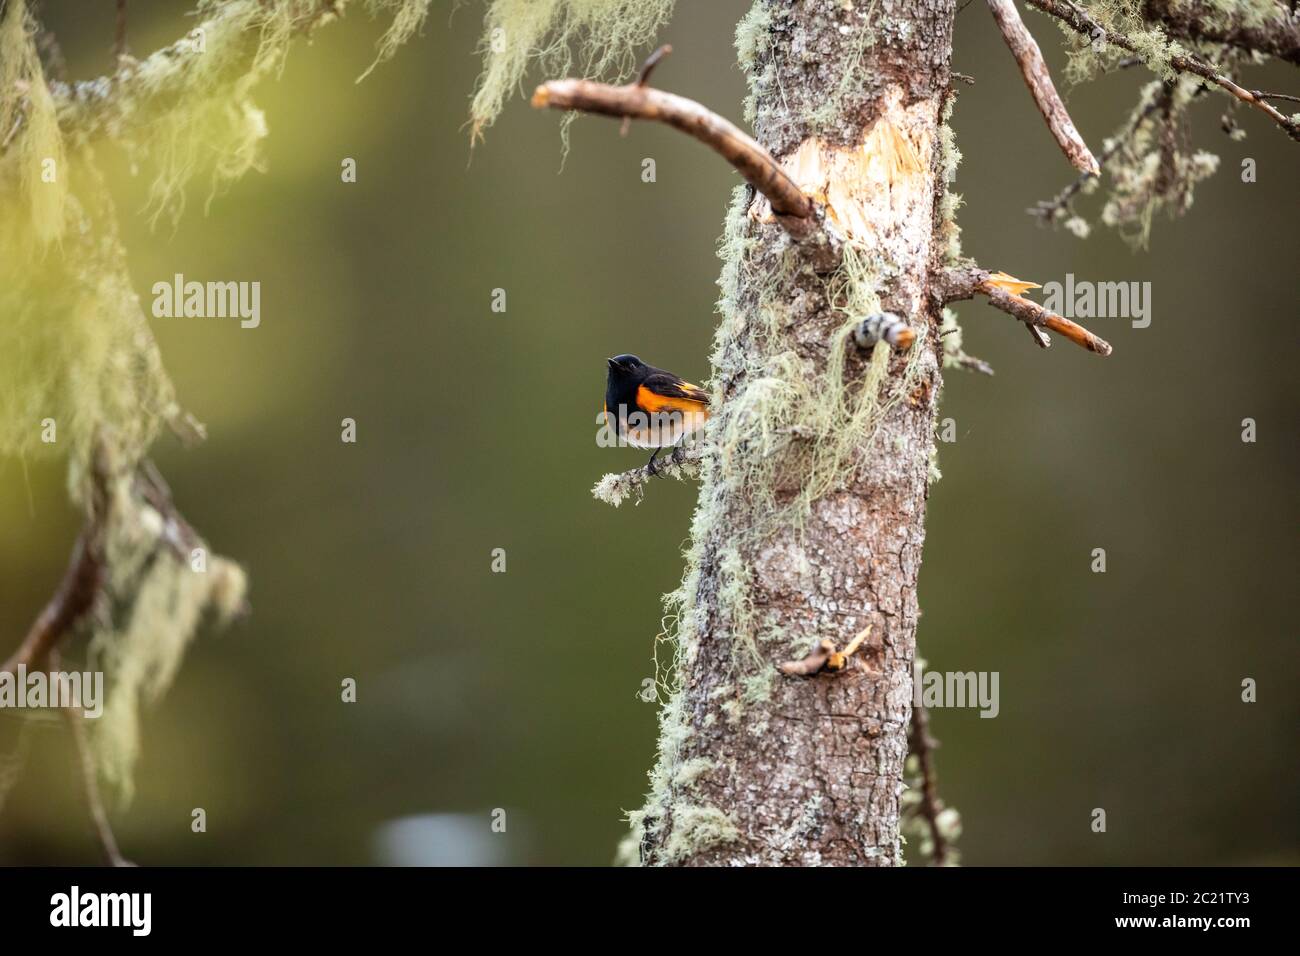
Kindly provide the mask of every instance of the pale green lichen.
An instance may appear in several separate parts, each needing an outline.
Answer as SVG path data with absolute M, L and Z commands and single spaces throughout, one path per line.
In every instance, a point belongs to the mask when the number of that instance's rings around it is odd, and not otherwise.
M 706 850 L 739 839 L 740 834 L 732 819 L 724 812 L 713 806 L 679 803 L 673 807 L 673 827 L 662 851 L 663 862 L 670 865 Z
M 1118 147 L 1107 167 L 1114 182 L 1101 214 L 1103 223 L 1117 229 L 1128 242 L 1141 249 L 1147 246 L 1155 216 L 1162 212 L 1172 217 L 1184 214 L 1193 203 L 1195 185 L 1218 170 L 1219 157 L 1205 151 L 1188 152 L 1183 129 L 1184 112 L 1200 87 L 1193 79 L 1184 78 L 1173 84 L 1151 83 L 1145 88 L 1125 134 L 1116 143 Z M 1156 109 L 1147 109 L 1154 102 Z
M 650 43 L 671 14 L 674 0 L 492 0 L 485 17 L 485 30 L 479 47 L 485 63 L 471 103 L 470 114 L 474 137 L 478 137 L 498 117 L 508 96 L 519 87 L 530 66 L 536 64 L 549 79 L 569 75 L 575 68 L 584 76 L 617 79 L 629 77 L 637 66 L 637 50 Z
M 866 53 L 876 43 L 876 33 L 867 23 L 875 6 L 875 0 L 871 0 L 861 15 L 862 22 L 852 34 L 853 42 L 846 59 L 840 68 L 838 85 L 807 118 L 814 129 L 821 134 L 834 126 L 842 115 L 844 106 L 851 94 L 861 91 L 870 79 L 861 66 L 862 60 Z
M 716 766 L 715 762 L 707 758 L 697 757 L 684 761 L 677 769 L 673 778 L 673 785 L 679 788 L 688 788 Z
M 755 118 L 757 98 L 773 80 L 774 72 L 771 63 L 764 63 L 763 59 L 770 47 L 770 31 L 772 16 L 768 0 L 756 0 L 753 7 L 739 20 L 735 34 L 735 46 L 738 64 L 748 77 L 748 92 L 743 105 L 743 114 L 746 121 L 752 123 Z
M 25 205 L 27 214 L 24 218 L 41 246 L 47 245 L 61 238 L 66 227 L 64 211 L 69 177 L 63 140 L 55 115 L 54 104 L 46 82 L 35 43 L 36 24 L 28 13 L 24 0 L 12 0 L 6 5 L 0 27 L 0 143 L 9 140 L 11 132 L 16 136 L 13 153 L 4 166 L 13 171 L 20 186 L 21 200 L 14 205 Z
M 423 26 L 432 0 L 366 0 L 371 14 L 391 13 L 392 19 L 389 26 L 378 42 L 376 58 L 369 68 L 358 78 L 358 83 L 380 65 L 393 57 L 399 48 L 407 42 Z
M 140 750 L 139 715 L 141 706 L 155 702 L 172 682 L 205 612 L 211 608 L 223 626 L 242 604 L 246 583 L 243 571 L 231 562 L 216 557 L 201 573 L 170 553 L 156 553 L 157 535 L 148 518 L 152 513 L 128 501 L 119 503 L 122 513 L 109 538 L 111 578 L 106 587 L 110 594 L 128 600 L 130 610 L 120 631 L 110 627 L 97 632 L 91 646 L 92 656 L 105 671 L 110 688 L 103 715 L 95 724 L 93 737 L 101 771 L 127 800 L 132 792 L 132 773 Z M 147 562 L 142 559 L 153 552 L 155 556 Z

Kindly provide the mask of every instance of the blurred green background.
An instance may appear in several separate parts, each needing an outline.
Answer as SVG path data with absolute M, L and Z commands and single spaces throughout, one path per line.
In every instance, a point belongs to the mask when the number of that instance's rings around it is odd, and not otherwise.
M 595 447 L 606 355 L 629 351 L 695 379 L 706 375 L 718 270 L 714 249 L 736 174 L 697 143 L 665 128 L 579 119 L 563 160 L 557 114 L 532 111 L 520 96 L 472 153 L 463 124 L 476 74 L 481 7 L 438 7 L 420 36 L 358 86 L 382 27 L 357 11 L 294 49 L 282 79 L 259 92 L 270 125 L 265 174 L 248 176 L 202 215 L 202 186 L 178 229 L 150 230 L 140 214 L 148 185 L 111 146 L 100 150 L 119 202 L 138 293 L 171 276 L 262 282 L 262 327 L 193 319 L 151 319 L 183 403 L 210 427 L 210 440 L 193 451 L 163 439 L 156 456 L 188 518 L 251 573 L 253 616 L 227 633 L 202 633 L 169 694 L 147 714 L 135 802 L 113 814 L 125 853 L 142 864 L 606 863 L 645 787 L 655 741 L 655 706 L 639 701 L 665 592 L 676 586 L 695 490 L 665 481 L 639 506 L 613 511 L 588 493 L 601 473 L 639 465 L 641 453 Z M 941 794 L 964 815 L 967 864 L 1296 863 L 1300 842 L 1297 782 L 1295 280 L 1296 145 L 1257 115 L 1238 115 L 1250 138 L 1234 144 L 1217 129 L 1225 99 L 1207 96 L 1196 108 L 1198 144 L 1224 157 L 1185 220 L 1157 222 L 1150 252 L 1135 253 L 1103 226 L 1088 241 L 1039 228 L 1024 210 L 1072 179 L 982 3 L 959 15 L 954 68 L 977 77 L 956 106 L 965 251 L 984 265 L 1035 280 L 1151 281 L 1154 321 L 1143 331 L 1115 319 L 1091 323 L 1116 349 L 1105 361 L 1065 344 L 1041 353 L 1009 317 L 974 302 L 960 305 L 967 350 L 994 365 L 996 378 L 949 372 L 940 416 L 955 419 L 958 441 L 942 446 L 921 583 L 920 651 L 935 669 L 1000 671 L 1001 715 L 936 711 Z M 77 527 L 59 462 L 0 462 L 0 636 L 15 645 L 58 581 Z M 25 771 L 0 814 L 0 863 L 74 863 L 100 860 L 62 725 L 38 725 Z M 733 62 L 732 33 L 749 0 L 682 4 L 662 39 L 676 48 L 655 81 L 738 119 L 745 81 Z M 78 78 L 111 68 L 112 3 L 48 2 L 43 12 Z M 1145 76 L 1133 69 L 1067 93 L 1074 119 L 1095 150 L 1123 121 Z M 188 2 L 131 2 L 131 48 L 145 54 L 189 29 Z M 1059 33 L 1043 16 L 1026 15 L 1052 64 L 1064 65 Z M 1269 66 L 1252 84 L 1295 92 L 1295 73 Z M 0 714 L 0 742 L 12 749 L 18 720 Z M 357 419 L 358 443 L 340 443 L 341 418 Z M 1242 678 L 1258 680 L 1259 703 L 1240 702 Z M 1258 183 L 1240 182 L 1241 158 L 1257 159 Z M 1108 833 L 1090 832 L 1091 808 L 1107 809 Z M 342 678 L 358 680 L 358 703 L 340 702 Z M 1094 547 L 1108 551 L 1108 573 L 1089 572 Z M 1259 442 L 1241 442 L 1241 419 L 1257 419 Z M 193 807 L 207 810 L 208 833 L 190 832 Z M 506 809 L 507 833 L 489 833 L 492 809 Z M 492 548 L 507 550 L 507 573 L 490 572 Z M 344 157 L 357 160 L 358 182 L 339 181 Z M 657 183 L 641 182 L 642 158 L 656 159 Z M 492 289 L 506 289 L 507 312 L 490 311 Z

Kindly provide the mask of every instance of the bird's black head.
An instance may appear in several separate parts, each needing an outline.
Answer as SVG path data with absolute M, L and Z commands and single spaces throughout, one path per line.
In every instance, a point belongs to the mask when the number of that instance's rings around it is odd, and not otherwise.
M 627 354 L 622 354 L 608 359 L 608 366 L 612 371 L 617 370 L 627 372 L 632 372 L 638 369 L 645 367 L 644 363 L 635 355 Z

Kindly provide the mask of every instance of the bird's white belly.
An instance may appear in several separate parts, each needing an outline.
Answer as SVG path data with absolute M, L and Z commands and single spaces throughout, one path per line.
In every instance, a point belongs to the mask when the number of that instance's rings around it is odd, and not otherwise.
M 703 427 L 707 421 L 707 413 L 673 413 L 653 416 L 649 424 L 635 425 L 628 424 L 623 431 L 623 438 L 632 448 L 647 449 L 672 447 L 678 444 L 682 437 Z

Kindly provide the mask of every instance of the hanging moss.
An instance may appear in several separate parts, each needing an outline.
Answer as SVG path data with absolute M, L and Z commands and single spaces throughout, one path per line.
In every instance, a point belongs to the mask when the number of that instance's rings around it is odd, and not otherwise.
M 6 6 L 0 28 L 0 142 L 7 140 L 12 132 L 17 137 L 12 157 L 7 164 L 20 186 L 18 205 L 26 205 L 26 222 L 40 245 L 44 246 L 61 238 L 65 228 L 64 207 L 67 196 L 68 173 L 63 140 L 55 116 L 54 104 L 43 74 L 35 43 L 36 26 L 29 15 L 23 0 L 12 0 Z
M 494 122 L 509 95 L 519 86 L 534 61 L 548 77 L 568 76 L 576 69 L 585 76 L 621 79 L 630 76 L 638 65 L 637 50 L 650 43 L 671 14 L 674 0 L 492 0 L 486 15 L 484 34 L 479 48 L 485 63 L 469 110 L 475 138 Z
M 109 695 L 93 738 L 104 775 L 127 795 L 139 746 L 139 710 L 166 691 L 200 622 L 210 613 L 223 622 L 243 606 L 246 583 L 242 569 L 193 540 L 206 554 L 206 568 L 196 569 L 177 541 L 176 527 L 140 491 L 143 458 L 164 422 L 179 420 L 180 410 L 129 274 L 112 198 L 97 168 L 90 135 L 105 135 L 123 145 L 136 161 L 153 166 L 148 213 L 177 219 L 185 208 L 187 187 L 200 174 L 210 175 L 209 197 L 256 165 L 267 122 L 250 97 L 256 82 L 279 73 L 292 38 L 333 15 L 314 0 L 198 0 L 201 25 L 185 39 L 139 62 L 125 61 L 113 79 L 79 84 L 56 103 L 43 76 L 35 45 L 36 26 L 22 0 L 7 0 L 0 23 L 0 455 L 65 454 L 71 498 L 96 519 L 107 566 L 107 614 L 95 618 L 90 650 L 108 677 Z M 380 43 L 379 61 L 417 30 L 430 0 L 370 0 L 371 10 L 392 10 L 395 19 Z M 44 421 L 54 422 L 56 442 L 41 442 Z M 78 123 L 97 115 L 89 132 Z
M 359 83 L 377 67 L 393 57 L 399 48 L 407 42 L 422 26 L 428 14 L 428 10 L 432 0 L 366 0 L 372 15 L 391 12 L 392 22 L 377 44 L 378 50 L 375 61 L 358 79 Z

